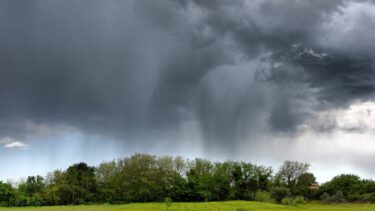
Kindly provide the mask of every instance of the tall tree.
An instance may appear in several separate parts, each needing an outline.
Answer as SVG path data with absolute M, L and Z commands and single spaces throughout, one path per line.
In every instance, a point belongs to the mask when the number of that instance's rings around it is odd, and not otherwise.
M 66 171 L 61 174 L 57 174 L 56 183 L 52 185 L 51 189 L 56 196 L 59 204 L 79 204 L 91 202 L 95 202 L 95 196 L 97 193 L 97 185 L 95 177 L 94 167 L 90 167 L 85 163 L 79 163 L 71 166 Z
M 305 174 L 308 170 L 310 165 L 306 163 L 302 163 L 295 161 L 285 161 L 281 167 L 280 168 L 275 177 L 275 179 L 276 185 L 285 186 L 289 188 L 292 192 L 295 190 L 296 186 L 301 175 Z
M 4 183 L 0 181 L 0 206 L 10 206 L 14 205 L 15 199 L 15 192 L 11 185 L 6 183 Z

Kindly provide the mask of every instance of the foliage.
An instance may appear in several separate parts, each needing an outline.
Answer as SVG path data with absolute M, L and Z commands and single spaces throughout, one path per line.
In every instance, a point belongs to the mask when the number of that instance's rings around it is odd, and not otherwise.
M 271 195 L 270 192 L 264 191 L 258 190 L 260 191 L 257 191 L 255 195 L 255 199 L 253 200 L 260 202 L 271 202 L 275 201 L 273 200 Z
M 10 206 L 14 205 L 15 198 L 15 194 L 13 189 L 10 184 L 8 184 L 0 182 L 0 206 Z
M 321 191 L 323 192 L 327 192 L 328 194 L 332 195 L 338 192 L 339 191 L 346 197 L 347 197 L 351 194 L 358 192 L 359 189 L 361 189 L 361 182 L 360 178 L 356 175 L 348 174 L 342 174 L 340 175 L 335 177 L 330 181 L 326 183 L 321 187 Z
M 18 191 L 17 189 L 15 204 L 18 206 L 36 206 L 45 205 L 47 204 L 44 198 L 43 197 L 45 189 L 44 177 L 37 175 L 39 176 L 29 176 L 26 180 L 25 182 L 21 182 L 18 187 Z
M 327 193 L 324 193 L 321 198 L 321 202 L 325 204 L 333 204 L 346 203 L 347 201 L 341 191 L 336 191 L 338 192 L 331 196 Z
M 328 200 L 328 199 L 330 196 L 328 193 L 324 192 L 320 197 L 320 199 L 322 202 Z
M 375 182 L 371 180 L 361 180 L 359 176 L 351 174 L 342 174 L 335 177 L 330 181 L 322 185 L 319 191 L 321 198 L 325 195 L 325 196 L 329 195 L 333 196 L 340 192 L 346 200 L 356 202 L 374 202 L 375 190 Z M 329 201 L 326 203 L 331 203 L 332 199 L 323 201 Z
M 281 201 L 281 204 L 286 205 L 298 206 L 301 205 L 305 204 L 305 201 L 303 196 L 298 196 L 294 198 L 290 197 L 283 198 Z
M 358 199 L 360 200 L 358 201 L 369 202 L 375 203 L 375 193 L 368 193 L 361 195 L 362 196 Z
M 305 204 L 305 200 L 303 196 L 298 196 L 294 198 L 294 205 L 301 205 Z
M 281 167 L 280 168 L 275 177 L 275 183 L 279 186 L 283 186 L 288 188 L 293 192 L 294 192 L 297 186 L 297 184 L 304 184 L 304 182 L 299 181 L 304 178 L 303 175 L 307 173 L 308 170 L 310 165 L 306 163 L 300 163 L 296 161 L 285 161 Z
M 30 176 L 25 180 L 19 182 L 17 187 L 13 187 L 9 184 L 0 182 L 0 206 L 36 206 L 105 203 L 115 204 L 135 202 L 165 202 L 167 209 L 171 202 L 197 201 L 252 200 L 264 202 L 273 202 L 296 205 L 303 204 L 305 200 L 316 200 L 320 198 L 323 203 L 342 203 L 347 201 L 366 202 L 375 202 L 375 182 L 371 180 L 361 180 L 357 175 L 344 174 L 336 177 L 319 187 L 316 183 L 314 175 L 308 172 L 309 164 L 289 161 L 284 162 L 274 177 L 273 170 L 269 167 L 260 166 L 246 162 L 227 161 L 214 163 L 206 159 L 185 160 L 180 157 L 160 157 L 144 154 L 134 154 L 133 156 L 115 161 L 105 162 L 94 168 L 84 163 L 75 164 L 64 170 L 57 170 L 48 174 L 45 178 L 38 176 Z
M 302 173 L 298 178 L 298 180 L 296 186 L 293 190 L 293 195 L 299 195 L 309 199 L 313 199 L 316 192 L 316 190 L 314 190 L 310 189 L 311 186 L 316 183 L 316 179 L 314 175 L 311 173 Z
M 289 188 L 281 187 L 275 187 L 271 189 L 271 193 L 272 197 L 276 200 L 277 203 L 281 203 L 282 199 L 287 198 L 291 196 L 290 190 Z
M 169 209 L 169 208 L 172 204 L 172 199 L 168 197 L 167 196 L 164 200 L 164 202 L 167 208 L 168 211 Z
M 283 198 L 280 203 L 284 205 L 293 205 L 293 199 L 290 197 L 285 197 L 287 198 Z

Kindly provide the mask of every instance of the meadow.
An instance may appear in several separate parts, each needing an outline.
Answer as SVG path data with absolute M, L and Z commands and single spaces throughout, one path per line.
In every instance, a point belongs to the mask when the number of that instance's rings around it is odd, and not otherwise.
M 240 201 L 230 201 L 226 202 L 212 202 L 204 203 L 206 202 L 196 203 L 172 203 L 168 210 L 164 203 L 135 203 L 123 205 L 90 205 L 68 206 L 35 207 L 13 208 L 0 208 L 0 211 L 118 211 L 122 210 L 127 211 L 200 211 L 246 211 L 259 210 L 274 211 L 280 210 L 284 211 L 295 210 L 334 211 L 356 210 L 361 211 L 375 210 L 375 204 L 353 204 L 331 205 L 324 205 L 316 203 L 311 203 L 299 206 L 288 206 L 268 203 Z

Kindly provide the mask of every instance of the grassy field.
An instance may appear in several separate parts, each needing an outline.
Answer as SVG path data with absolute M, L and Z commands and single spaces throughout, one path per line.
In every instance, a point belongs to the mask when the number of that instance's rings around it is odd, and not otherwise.
M 357 210 L 362 211 L 375 210 L 375 204 L 357 204 L 335 205 L 331 205 L 309 204 L 295 207 L 293 206 L 287 206 L 265 203 L 239 201 L 233 201 L 229 202 L 220 202 L 198 203 L 172 203 L 172 205 L 168 211 L 207 211 L 241 211 L 264 210 L 272 211 L 275 210 L 281 210 L 286 211 L 291 210 L 334 211 Z M 0 208 L 0 211 L 71 211 L 118 211 L 122 210 L 129 211 L 166 211 L 167 209 L 165 204 L 161 203 L 133 203 L 135 204 L 119 205 L 102 205 L 80 206 L 66 206 L 44 207 L 9 208 Z

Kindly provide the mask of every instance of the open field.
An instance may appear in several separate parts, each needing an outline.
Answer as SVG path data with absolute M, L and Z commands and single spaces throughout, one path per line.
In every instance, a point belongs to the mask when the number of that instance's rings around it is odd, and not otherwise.
M 186 210 L 191 211 L 201 211 L 205 210 L 214 211 L 235 211 L 266 210 L 270 211 L 277 210 L 281 210 L 285 211 L 292 210 L 336 211 L 355 210 L 362 211 L 375 210 L 375 204 L 357 204 L 335 205 L 331 205 L 309 204 L 301 206 L 287 206 L 265 203 L 239 201 L 232 201 L 228 202 L 220 202 L 198 203 L 173 203 L 169 210 L 170 211 L 182 211 Z M 162 203 L 133 203 L 135 204 L 119 205 L 102 205 L 80 206 L 65 206 L 43 207 L 10 208 L 0 208 L 0 211 L 71 211 L 117 211 L 121 210 L 130 211 L 163 211 L 167 210 L 166 205 Z

